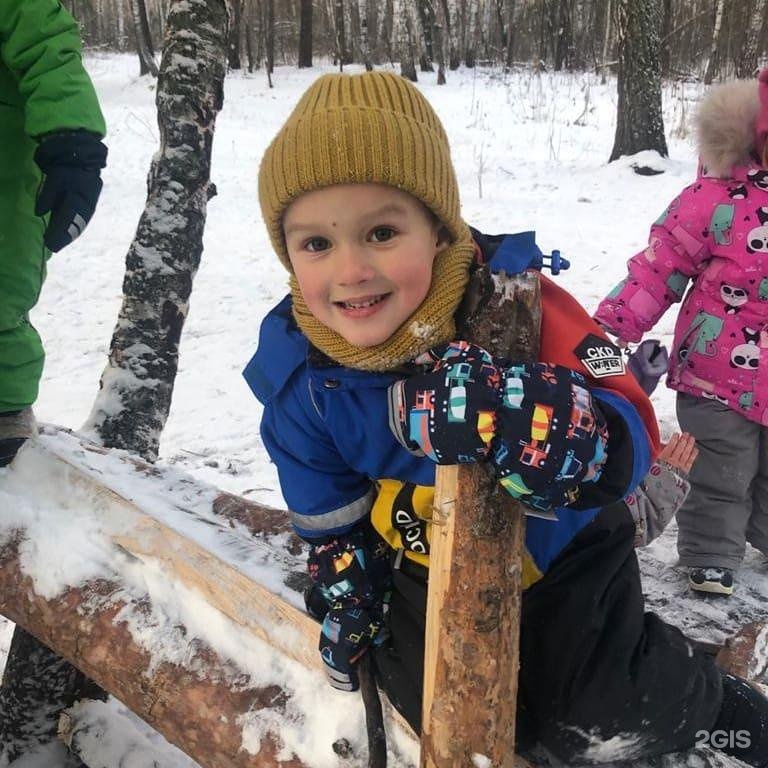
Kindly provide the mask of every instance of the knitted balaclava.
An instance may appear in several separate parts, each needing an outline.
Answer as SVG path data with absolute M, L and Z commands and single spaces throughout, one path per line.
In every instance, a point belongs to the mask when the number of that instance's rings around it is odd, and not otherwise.
M 393 186 L 418 198 L 436 215 L 450 235 L 450 244 L 435 257 L 430 290 L 421 305 L 389 339 L 375 347 L 361 348 L 352 345 L 337 333 L 318 321 L 309 311 L 293 273 L 290 278 L 295 320 L 312 344 L 340 364 L 364 370 L 388 370 L 410 360 L 428 348 L 453 337 L 455 330 L 453 316 L 462 298 L 475 250 L 470 231 L 460 215 L 459 194 L 446 134 L 433 108 L 410 82 L 394 74 L 376 71 L 353 75 L 331 74 L 320 77 L 305 93 L 265 153 L 259 170 L 259 196 L 262 213 L 273 246 L 282 263 L 292 272 L 283 233 L 282 216 L 290 203 L 306 192 L 337 184 L 378 183 Z

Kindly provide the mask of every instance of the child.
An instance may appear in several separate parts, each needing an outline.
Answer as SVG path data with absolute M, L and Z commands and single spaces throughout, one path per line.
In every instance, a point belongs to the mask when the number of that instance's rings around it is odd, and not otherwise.
M 692 492 L 678 515 L 680 563 L 689 568 L 689 584 L 694 590 L 731 595 L 734 576 L 743 558 L 747 541 L 768 555 L 768 460 L 765 448 L 768 420 L 768 388 L 764 350 L 768 342 L 768 133 L 768 70 L 762 71 L 757 82 L 735 81 L 712 89 L 703 100 L 697 116 L 698 140 L 701 163 L 699 179 L 682 191 L 652 228 L 648 247 L 629 261 L 629 275 L 600 303 L 594 319 L 623 341 L 637 341 L 652 328 L 670 305 L 682 299 L 689 279 L 694 283 L 684 300 L 677 320 L 667 382 L 677 393 L 677 413 L 681 428 L 695 436 L 701 454 L 691 476 Z
M 471 232 L 460 216 L 458 191 L 445 132 L 433 109 L 413 85 L 390 73 L 321 76 L 307 91 L 264 155 L 259 174 L 260 203 L 273 247 L 290 274 L 291 293 L 263 321 L 258 349 L 244 375 L 264 406 L 261 435 L 276 466 L 296 531 L 310 543 L 309 570 L 317 589 L 307 602 L 324 617 L 319 647 L 332 686 L 346 691 L 357 688 L 356 661 L 371 649 L 381 687 L 418 733 L 421 723 L 424 629 L 435 462 L 489 460 L 503 486 L 533 508 L 527 524 L 518 709 L 520 748 L 541 747 L 568 763 L 589 759 L 594 740 L 621 738 L 623 758 L 632 758 L 692 747 L 700 729 L 738 725 L 755 733 L 751 746 L 737 753 L 753 765 L 768 765 L 768 737 L 757 728 L 768 704 L 741 680 L 723 676 L 675 630 L 644 611 L 634 544 L 635 527 L 625 505 L 617 504 L 644 476 L 658 440 L 652 410 L 635 381 L 614 364 L 622 356 L 570 296 L 542 276 L 541 363 L 518 365 L 495 359 L 463 337 L 461 303 L 471 279 L 480 297 L 492 293 L 494 265 L 503 264 L 508 239 Z M 600 365 L 591 356 L 599 347 Z
M 94 88 L 82 63 L 78 24 L 58 0 L 4 0 L 0 5 L 0 468 L 10 464 L 22 444 L 37 432 L 32 406 L 37 397 L 44 361 L 43 344 L 28 315 L 38 300 L 50 254 L 65 247 L 83 231 L 94 212 L 101 189 L 100 173 L 106 162 L 107 149 L 101 140 L 106 130 Z M 81 678 L 78 671 L 17 625 L 7 658 L 0 695 L 0 762 L 9 761 L 57 738 L 59 713 L 70 705 Z

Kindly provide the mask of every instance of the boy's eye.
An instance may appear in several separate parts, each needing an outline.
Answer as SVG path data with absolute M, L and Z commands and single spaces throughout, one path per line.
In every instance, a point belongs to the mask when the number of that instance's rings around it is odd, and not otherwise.
M 316 252 L 326 250 L 330 247 L 330 243 L 326 238 L 320 237 L 314 237 L 307 241 L 304 246 L 305 249 L 311 252 Z
M 374 242 L 385 242 L 391 239 L 395 234 L 395 230 L 391 227 L 377 227 L 371 232 L 370 239 Z

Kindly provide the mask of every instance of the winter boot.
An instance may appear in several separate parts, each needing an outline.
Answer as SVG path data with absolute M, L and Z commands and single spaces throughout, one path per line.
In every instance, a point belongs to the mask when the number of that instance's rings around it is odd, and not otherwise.
M 692 567 L 689 571 L 689 585 L 693 590 L 726 596 L 730 596 L 733 592 L 734 579 L 732 570 L 724 568 L 710 567 Z
M 768 768 L 768 699 L 760 693 L 742 678 L 723 672 L 722 676 L 723 690 L 723 700 L 720 713 L 709 735 L 709 745 L 756 768 Z
M 22 444 L 37 432 L 37 427 L 31 407 L 17 412 L 0 413 L 0 467 L 6 466 L 13 460 Z

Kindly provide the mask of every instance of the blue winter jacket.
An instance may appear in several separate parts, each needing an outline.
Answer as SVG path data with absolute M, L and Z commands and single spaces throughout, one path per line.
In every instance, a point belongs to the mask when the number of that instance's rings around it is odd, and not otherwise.
M 282 489 L 297 534 L 311 540 L 346 532 L 370 515 L 374 526 L 394 549 L 403 549 L 406 557 L 427 566 L 436 465 L 427 458 L 412 455 L 397 442 L 388 424 L 387 388 L 403 373 L 368 373 L 339 365 L 314 365 L 309 343 L 292 319 L 291 298 L 287 295 L 262 322 L 258 349 L 243 373 L 250 387 L 265 408 L 260 430 L 265 447 L 277 468 Z M 591 391 L 609 424 L 608 462 L 596 487 L 582 486 L 581 508 L 558 508 L 555 520 L 529 516 L 526 527 L 526 553 L 523 577 L 524 588 L 537 581 L 574 535 L 593 519 L 600 506 L 617 501 L 631 491 L 647 473 L 657 438 L 653 412 L 645 396 L 629 374 L 605 366 L 605 355 L 621 353 L 616 349 L 592 360 L 593 349 L 611 350 L 610 342 L 573 298 L 542 275 L 542 326 L 540 359 L 580 370 L 594 386 Z M 491 258 L 503 237 L 476 236 L 492 270 L 511 267 L 503 258 Z

